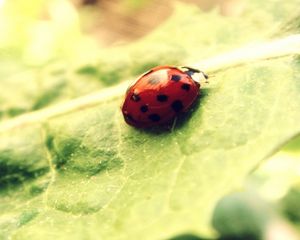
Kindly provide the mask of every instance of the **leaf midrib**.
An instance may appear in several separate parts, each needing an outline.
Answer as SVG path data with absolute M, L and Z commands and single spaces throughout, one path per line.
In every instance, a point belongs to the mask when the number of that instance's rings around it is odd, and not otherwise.
M 282 57 L 290 55 L 300 54 L 300 34 L 295 34 L 287 37 L 267 42 L 254 45 L 248 45 L 242 48 L 204 60 L 194 64 L 190 64 L 189 66 L 204 70 L 208 75 L 217 72 L 256 61 L 262 61 L 270 59 Z M 93 107 L 105 102 L 113 101 L 121 97 L 124 93 L 124 91 L 131 82 L 127 80 L 117 85 L 70 101 L 29 113 L 26 113 L 17 117 L 4 121 L 0 123 L 0 133 L 32 124 L 39 123 L 76 111 L 78 111 Z

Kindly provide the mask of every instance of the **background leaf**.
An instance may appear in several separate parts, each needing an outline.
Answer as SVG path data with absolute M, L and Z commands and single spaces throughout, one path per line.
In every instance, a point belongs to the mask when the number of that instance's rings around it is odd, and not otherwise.
M 274 35 L 284 35 L 287 31 L 284 27 L 290 27 L 290 16 L 297 13 L 298 1 L 248 1 L 242 17 L 228 17 L 222 16 L 215 10 L 208 13 L 203 12 L 195 6 L 177 3 L 173 14 L 158 28 L 142 39 L 126 45 L 108 47 L 99 47 L 90 39 L 78 33 L 78 16 L 73 16 L 75 11 L 67 1 L 55 1 L 42 3 L 38 1 L 29 16 L 25 17 L 27 2 L 21 4 L 23 0 L 18 0 L 18 7 L 8 5 L 4 10 L 14 16 L 30 19 L 24 22 L 22 28 L 29 31 L 20 31 L 20 23 L 4 18 L 11 26 L 11 33 L 3 33 L 9 41 L 0 48 L 0 58 L 2 63 L 0 69 L 0 87 L 7 90 L 0 95 L 0 119 L 7 119 L 23 113 L 76 98 L 102 88 L 116 84 L 124 80 L 137 76 L 151 67 L 163 64 L 185 64 L 198 61 L 247 44 L 267 39 Z M 38 53 L 48 55 L 33 61 L 26 56 L 35 56 L 35 52 L 30 51 L 30 45 L 38 45 L 39 36 L 53 30 L 54 41 L 51 46 L 42 46 Z M 71 15 L 73 20 L 69 23 L 76 30 L 66 32 L 60 19 L 56 18 L 57 12 L 66 15 Z M 37 15 L 38 9 L 44 9 L 40 6 L 48 6 L 53 11 L 48 14 L 53 18 L 40 20 Z M 51 53 L 44 52 L 44 48 L 53 49 Z M 283 28 L 286 30 L 278 34 L 278 30 Z M 34 31 L 36 35 L 26 33 Z M 292 22 L 298 21 L 294 18 Z M 280 11 L 277 10 L 280 4 Z

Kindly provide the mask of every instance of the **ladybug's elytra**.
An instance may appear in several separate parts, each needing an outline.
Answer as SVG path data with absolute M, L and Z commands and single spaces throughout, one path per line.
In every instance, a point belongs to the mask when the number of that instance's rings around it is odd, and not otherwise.
M 188 67 L 158 66 L 145 73 L 134 82 L 127 90 L 125 100 L 122 107 L 122 111 L 126 123 L 135 127 L 144 128 L 150 127 L 155 125 L 159 125 L 171 122 L 179 113 L 187 111 L 196 100 L 200 92 L 200 80 L 204 78 L 208 78 L 206 74 L 196 69 Z

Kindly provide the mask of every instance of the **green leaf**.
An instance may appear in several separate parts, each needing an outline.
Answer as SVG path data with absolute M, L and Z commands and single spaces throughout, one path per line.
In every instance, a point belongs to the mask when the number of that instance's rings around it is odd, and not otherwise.
M 1 222 L 2 236 L 10 236 L 14 239 L 81 239 L 87 237 L 109 239 L 162 239 L 184 232 L 206 233 L 212 210 L 217 199 L 239 184 L 247 174 L 262 160 L 274 152 L 278 147 L 300 131 L 300 106 L 299 63 L 291 56 L 272 60 L 263 61 L 236 68 L 230 68 L 216 75 L 202 90 L 202 96 L 191 114 L 180 119 L 174 131 L 144 131 L 133 129 L 124 123 L 119 108 L 122 97 L 113 98 L 100 104 L 24 127 L 2 132 L 0 149 L 1 171 Z
M 271 223 L 276 220 L 276 217 L 278 217 L 268 203 L 265 201 L 254 191 L 248 189 L 246 190 L 232 193 L 222 198 L 218 203 L 214 211 L 212 223 L 221 235 L 221 239 L 251 239 L 256 240 L 263 239 L 263 236 L 265 236 Z
M 165 23 L 160 29 L 134 45 L 99 51 L 103 54 L 98 63 L 74 64 L 71 70 L 66 71 L 67 66 L 52 69 L 52 65 L 37 69 L 19 67 L 26 70 L 19 75 L 12 74 L 19 66 L 13 66 L 9 72 L 4 67 L 1 88 L 5 90 L 0 97 L 2 115 L 7 119 L 0 126 L 0 238 L 11 239 L 165 239 L 181 233 L 190 232 L 197 234 L 209 233 L 211 213 L 218 199 L 241 183 L 247 174 L 262 161 L 295 135 L 300 134 L 300 108 L 299 59 L 296 55 L 300 51 L 291 51 L 283 58 L 280 49 L 273 49 L 278 58 L 252 62 L 238 68 L 229 64 L 227 68 L 215 68 L 220 71 L 212 76 L 209 84 L 203 84 L 201 97 L 190 113 L 179 118 L 174 130 L 154 129 L 146 131 L 133 129 L 125 124 L 119 109 L 127 83 L 103 90 L 99 93 L 68 101 L 103 87 L 117 83 L 154 65 L 163 63 L 178 64 L 191 60 L 199 60 L 199 55 L 206 57 L 238 46 L 255 39 L 267 37 L 271 33 L 267 31 L 272 25 L 276 29 L 296 5 L 297 1 L 285 1 L 278 11 L 278 1 L 264 3 L 253 1 L 246 12 L 244 22 L 239 18 L 223 18 L 215 12 L 204 14 L 194 7 L 181 7 L 170 21 Z M 17 118 L 11 117 L 23 112 L 29 112 Z M 203 35 L 205 28 L 211 29 Z M 66 102 L 61 105 L 54 105 L 61 102 Z

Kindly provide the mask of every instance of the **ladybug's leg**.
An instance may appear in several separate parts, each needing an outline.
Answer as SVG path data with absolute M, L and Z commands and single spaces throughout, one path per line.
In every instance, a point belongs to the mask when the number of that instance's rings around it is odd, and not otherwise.
M 199 72 L 202 73 L 205 79 L 208 79 L 209 78 L 207 74 L 206 74 L 202 71 Z
M 174 130 L 176 125 L 177 119 L 177 117 L 175 117 L 172 124 L 171 131 L 172 133 Z
M 208 78 L 209 78 L 207 74 L 202 71 L 198 71 L 200 72 L 198 73 L 202 75 L 202 79 L 206 80 L 203 82 L 208 83 L 209 83 Z
M 209 83 L 208 77 L 209 78 L 207 74 L 205 74 L 202 70 L 201 73 L 203 76 L 205 80 L 204 82 L 207 83 Z

